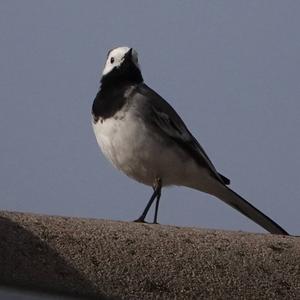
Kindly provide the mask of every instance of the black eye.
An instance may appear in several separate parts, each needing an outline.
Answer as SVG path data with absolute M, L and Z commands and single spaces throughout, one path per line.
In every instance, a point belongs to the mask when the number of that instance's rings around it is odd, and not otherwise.
M 110 62 L 112 65 L 114 62 L 114 57 L 111 57 Z

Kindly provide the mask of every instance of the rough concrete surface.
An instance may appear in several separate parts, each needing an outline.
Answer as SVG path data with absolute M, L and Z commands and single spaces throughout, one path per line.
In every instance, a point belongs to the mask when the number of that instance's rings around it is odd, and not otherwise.
M 266 234 L 256 234 L 156 225 L 90 219 L 72 218 L 8 212 L 0 212 L 0 285 L 77 296 L 81 298 L 112 299 L 300 299 L 300 237 L 288 237 Z

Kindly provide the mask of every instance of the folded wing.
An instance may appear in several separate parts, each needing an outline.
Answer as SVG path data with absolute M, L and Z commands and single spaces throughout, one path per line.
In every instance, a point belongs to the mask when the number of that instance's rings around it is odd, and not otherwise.
M 151 101 L 148 106 L 150 110 L 151 119 L 150 121 L 162 132 L 177 143 L 180 147 L 189 153 L 199 165 L 210 170 L 210 172 L 217 180 L 226 185 L 230 183 L 230 180 L 224 176 L 218 173 L 216 169 L 202 147 L 199 143 L 191 133 L 186 126 L 183 121 L 172 107 L 159 95 L 145 84 L 141 84 L 138 89 L 138 93 Z

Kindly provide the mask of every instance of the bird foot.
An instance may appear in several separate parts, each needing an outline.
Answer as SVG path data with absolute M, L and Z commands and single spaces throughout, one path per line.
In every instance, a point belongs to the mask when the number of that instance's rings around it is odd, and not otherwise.
M 137 218 L 139 219 L 137 219 L 132 222 L 141 223 L 149 223 L 147 222 L 143 219 Z

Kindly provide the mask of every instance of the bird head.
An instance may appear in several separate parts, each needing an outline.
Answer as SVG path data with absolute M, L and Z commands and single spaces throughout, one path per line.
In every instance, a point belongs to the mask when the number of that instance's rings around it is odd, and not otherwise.
M 139 82 L 143 81 L 141 73 L 140 66 L 138 60 L 138 55 L 136 51 L 132 48 L 126 47 L 117 47 L 109 51 L 107 55 L 107 59 L 102 73 L 102 77 L 101 82 L 107 82 L 113 81 L 117 83 L 118 81 Z

